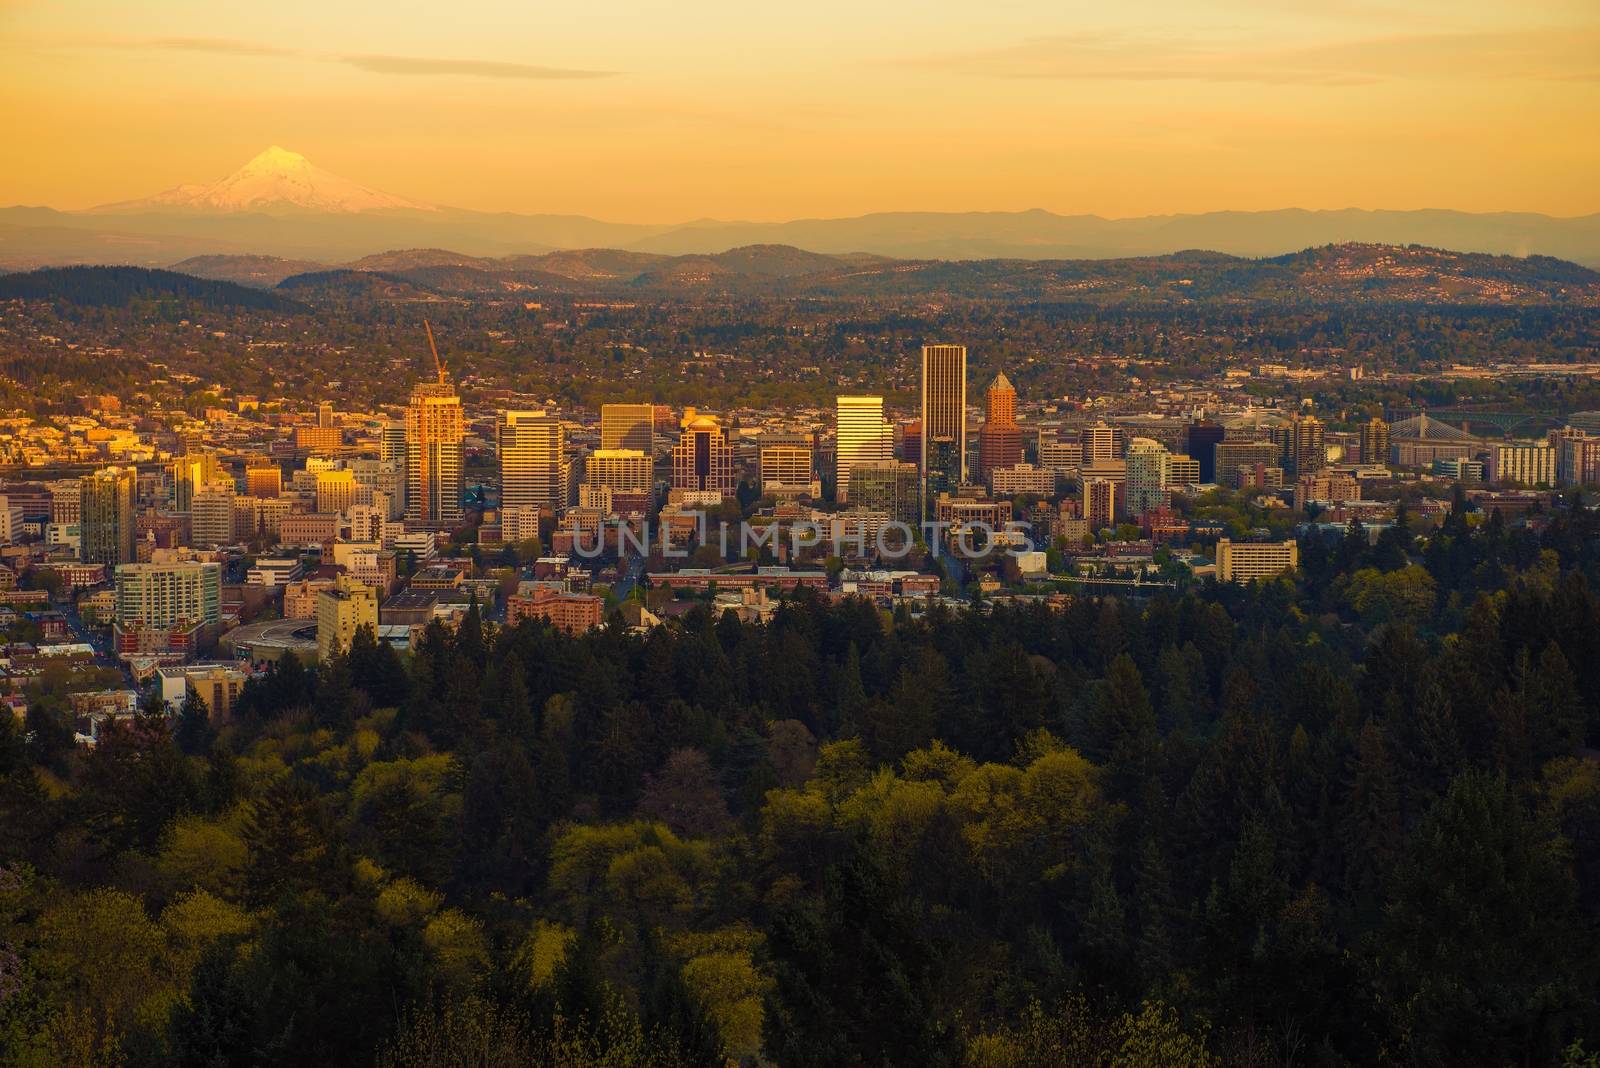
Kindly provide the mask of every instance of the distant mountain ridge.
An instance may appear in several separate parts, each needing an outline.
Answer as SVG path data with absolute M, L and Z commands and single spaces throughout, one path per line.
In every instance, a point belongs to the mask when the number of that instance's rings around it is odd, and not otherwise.
M 0 209 L 0 269 L 79 263 L 117 263 L 162 266 L 197 255 L 268 255 L 327 264 L 346 263 L 397 249 L 453 249 L 458 257 L 486 258 L 598 249 L 667 256 L 708 255 L 751 246 L 785 246 L 828 255 L 859 253 L 915 260 L 1085 260 L 1164 255 L 1196 248 L 1255 258 L 1287 254 L 1306 248 L 1351 242 L 1431 247 L 1516 256 L 1540 254 L 1600 267 L 1600 213 L 1568 218 L 1516 212 L 1472 213 L 1448 210 L 1312 210 L 1228 211 L 1118 219 L 1032 210 L 977 212 L 881 212 L 852 217 L 765 222 L 698 220 L 681 224 L 612 223 L 576 215 L 477 212 L 429 204 L 370 188 L 320 169 L 298 154 L 273 146 L 219 183 L 182 185 L 150 197 L 76 213 L 29 206 Z

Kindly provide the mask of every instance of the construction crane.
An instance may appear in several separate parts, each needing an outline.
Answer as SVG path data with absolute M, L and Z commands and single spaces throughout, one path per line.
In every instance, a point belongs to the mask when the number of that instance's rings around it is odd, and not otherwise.
M 425 319 L 424 324 L 437 374 L 438 380 L 441 385 L 446 383 L 446 372 L 439 355 L 429 321 Z

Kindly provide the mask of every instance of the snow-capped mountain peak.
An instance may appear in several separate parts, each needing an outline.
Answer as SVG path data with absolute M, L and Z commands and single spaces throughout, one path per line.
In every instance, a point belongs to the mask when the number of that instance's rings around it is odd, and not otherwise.
M 101 210 L 123 212 L 150 210 L 191 210 L 213 212 L 296 210 L 342 213 L 395 210 L 439 210 L 434 206 L 381 192 L 323 170 L 298 153 L 273 144 L 223 180 L 210 185 L 183 184 L 148 198 L 104 206 Z

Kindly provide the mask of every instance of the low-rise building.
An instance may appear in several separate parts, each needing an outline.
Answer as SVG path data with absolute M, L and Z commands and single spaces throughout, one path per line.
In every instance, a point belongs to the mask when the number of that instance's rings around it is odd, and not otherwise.
M 602 598 L 592 595 L 572 593 L 539 586 L 526 595 L 518 594 L 507 599 L 507 626 L 515 626 L 527 619 L 547 621 L 555 628 L 570 634 L 578 634 L 599 626 L 603 619 L 604 602 Z
M 369 627 L 375 635 L 378 624 L 378 599 L 374 589 L 346 575 L 339 575 L 332 587 L 319 591 L 316 607 L 318 658 L 326 661 L 337 651 L 347 651 L 357 631 L 364 626 Z
M 1295 570 L 1298 565 L 1298 543 L 1294 540 L 1270 543 L 1262 542 L 1235 543 L 1224 537 L 1216 544 L 1216 570 L 1218 582 L 1246 582 L 1271 579 L 1285 572 Z

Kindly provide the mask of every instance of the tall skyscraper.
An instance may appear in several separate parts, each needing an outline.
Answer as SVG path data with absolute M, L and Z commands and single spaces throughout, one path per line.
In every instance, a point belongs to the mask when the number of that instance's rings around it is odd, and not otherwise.
M 1126 457 L 1125 501 L 1128 513 L 1138 516 L 1170 503 L 1168 491 L 1170 453 L 1162 444 L 1148 438 L 1136 438 L 1130 443 Z
M 1295 414 L 1284 431 L 1284 463 L 1297 476 L 1313 473 L 1327 466 L 1324 423 L 1314 415 L 1308 414 Z
M 1021 430 L 1016 419 L 1016 391 L 1002 372 L 996 376 L 986 392 L 986 417 L 979 433 L 979 453 L 978 472 L 980 480 L 987 482 L 995 470 L 1014 466 L 1022 461 L 1022 443 Z
M 570 496 L 571 465 L 566 453 L 565 429 L 556 413 L 544 411 L 502 411 L 496 424 L 501 477 L 501 508 L 524 510 L 547 508 L 558 518 L 565 512 Z
M 441 372 L 440 380 L 420 382 L 412 392 L 406 415 L 406 520 L 428 525 L 445 525 L 461 522 L 464 423 L 460 397 Z
M 1382 419 L 1375 417 L 1361 427 L 1361 463 L 1388 465 L 1390 457 L 1390 428 L 1388 423 Z
M 1218 479 L 1216 460 L 1216 446 L 1224 440 L 1225 430 L 1220 424 L 1209 422 L 1194 422 L 1186 428 L 1186 439 L 1185 446 L 1187 454 L 1195 459 L 1199 465 L 1199 481 L 1203 483 L 1216 483 Z
M 855 464 L 891 460 L 893 453 L 893 427 L 884 418 L 882 396 L 841 396 L 836 399 L 835 496 L 839 504 L 849 501 L 850 472 Z
M 321 401 L 318 407 L 317 426 L 321 428 L 334 428 L 334 407 L 331 401 Z
M 966 430 L 965 426 L 967 349 L 964 345 L 923 345 L 921 352 L 921 426 L 920 457 L 924 487 L 924 503 L 938 493 L 966 483 Z
M 677 496 L 718 494 L 723 497 L 732 496 L 736 485 L 733 471 L 732 450 L 726 430 L 715 416 L 698 413 L 692 408 L 687 408 L 683 417 L 679 442 L 673 447 L 672 490 Z
M 80 481 L 80 558 L 87 563 L 100 563 L 112 566 L 136 561 L 134 508 L 137 478 L 134 467 L 109 467 L 83 477 Z
M 655 445 L 655 406 L 651 404 L 636 404 L 616 403 L 601 405 L 601 448 L 606 450 L 629 449 L 641 451 L 647 456 L 653 456 Z

